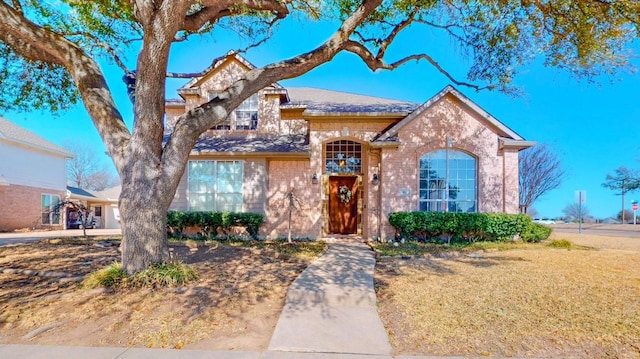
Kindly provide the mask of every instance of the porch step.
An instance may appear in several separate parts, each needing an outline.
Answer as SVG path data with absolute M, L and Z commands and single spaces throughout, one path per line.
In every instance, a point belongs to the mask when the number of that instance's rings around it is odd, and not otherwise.
M 328 235 L 317 239 L 320 241 L 324 241 L 328 243 L 360 243 L 367 242 L 359 235 Z

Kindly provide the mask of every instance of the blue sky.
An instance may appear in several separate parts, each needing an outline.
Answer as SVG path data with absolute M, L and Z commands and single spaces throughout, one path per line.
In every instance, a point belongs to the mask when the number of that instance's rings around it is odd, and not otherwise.
M 597 83 L 591 84 L 558 70 L 534 64 L 522 69 L 513 82 L 524 90 L 524 96 L 515 98 L 496 92 L 480 92 L 464 87 L 456 87 L 487 111 L 528 140 L 549 144 L 558 154 L 567 172 L 567 177 L 562 186 L 543 197 L 534 206 L 542 218 L 561 216 L 563 207 L 574 201 L 575 190 L 585 190 L 587 194 L 587 206 L 591 214 L 598 218 L 613 216 L 621 209 L 621 197 L 602 187 L 606 174 L 623 165 L 632 168 L 640 168 L 640 74 L 624 72 L 616 76 L 597 79 Z M 286 87 L 314 87 L 423 103 L 450 82 L 426 62 L 412 63 L 394 71 L 381 71 L 373 73 L 354 55 L 340 54 L 332 61 L 298 78 L 279 82 Z M 1 115 L 57 144 L 70 140 L 94 147 L 101 157 L 105 150 L 97 133 L 83 107 L 79 105 L 71 111 L 54 115 L 47 113 L 5 113 Z M 334 28 L 336 24 L 320 23 L 305 24 L 288 23 L 267 44 L 244 55 L 249 61 L 259 66 L 287 58 L 312 49 L 321 43 Z M 175 45 L 171 54 L 169 71 L 192 72 L 199 71 L 209 66 L 213 58 L 240 47 L 241 39 L 227 33 L 219 32 L 217 37 L 196 38 L 192 41 Z M 427 44 L 431 55 L 455 76 L 463 80 L 468 66 L 454 44 L 430 31 L 413 31 L 399 39 L 389 50 L 389 62 L 423 44 Z M 122 72 L 113 66 L 105 63 L 103 68 L 117 103 L 128 122 L 131 123 L 131 106 L 121 80 Z M 184 81 L 169 80 L 167 86 L 167 98 L 178 97 L 175 91 Z M 630 208 L 631 199 L 640 199 L 639 192 L 627 196 L 626 208 Z M 130 64 L 135 62 L 135 53 L 127 58 Z M 640 61 L 636 58 L 632 63 L 640 69 Z M 103 162 L 109 163 L 109 158 L 104 154 Z M 635 53 L 640 55 L 639 46 L 635 46 Z

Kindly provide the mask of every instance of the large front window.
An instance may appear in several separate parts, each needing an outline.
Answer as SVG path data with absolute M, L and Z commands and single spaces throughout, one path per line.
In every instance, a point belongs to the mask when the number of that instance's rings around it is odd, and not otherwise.
M 189 210 L 196 211 L 225 211 L 238 212 L 242 211 L 243 203 L 243 193 L 242 195 L 244 164 L 242 161 L 211 161 L 190 161 L 188 169 L 188 188 Z
M 56 225 L 60 224 L 60 196 L 56 195 L 46 194 L 41 194 L 41 223 L 44 225 Z
M 424 154 L 420 159 L 420 210 L 435 212 L 477 212 L 476 159 L 472 156 L 459 150 L 443 149 Z

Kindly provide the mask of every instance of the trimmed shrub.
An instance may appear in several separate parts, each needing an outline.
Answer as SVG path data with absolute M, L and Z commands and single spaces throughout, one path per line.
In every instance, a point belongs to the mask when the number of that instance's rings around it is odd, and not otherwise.
M 526 228 L 520 235 L 521 239 L 526 242 L 539 242 L 548 238 L 552 232 L 551 228 L 541 224 L 537 223 L 530 223 Z
M 510 240 L 521 234 L 532 224 L 530 218 L 524 215 L 489 213 L 421 212 L 396 212 L 389 215 L 390 224 L 396 229 L 397 238 L 424 240 L 434 239 L 450 241 L 455 240 L 464 240 L 470 242 L 478 240 Z
M 167 229 L 169 234 L 176 236 L 181 238 L 183 230 L 185 226 L 186 220 L 186 216 L 185 212 L 177 211 L 167 211 Z
M 185 227 L 196 227 L 200 229 L 202 235 L 209 238 L 216 237 L 220 232 L 228 238 L 232 227 L 244 227 L 249 234 L 253 239 L 257 239 L 259 231 L 264 219 L 263 215 L 252 213 L 220 212 L 205 211 L 169 211 L 167 217 L 167 228 L 170 234 L 182 239 L 182 232 Z

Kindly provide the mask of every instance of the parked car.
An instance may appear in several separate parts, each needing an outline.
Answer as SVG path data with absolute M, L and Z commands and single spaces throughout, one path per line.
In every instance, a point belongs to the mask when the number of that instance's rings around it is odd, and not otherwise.
M 83 224 L 81 220 L 79 219 L 75 219 L 77 220 L 71 220 L 68 222 L 67 229 L 81 229 L 83 228 Z M 96 223 L 95 219 L 90 219 L 85 227 L 87 229 L 91 229 L 95 228 L 96 224 Z
M 554 220 L 546 218 L 541 219 L 537 218 L 534 218 L 533 221 L 534 223 L 545 224 L 545 225 L 556 224 L 556 223 Z

